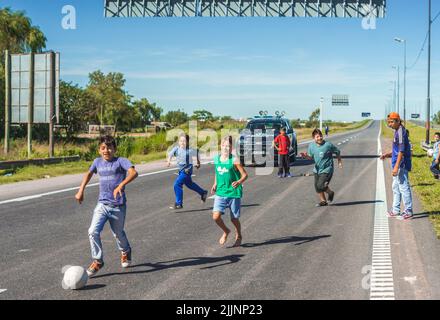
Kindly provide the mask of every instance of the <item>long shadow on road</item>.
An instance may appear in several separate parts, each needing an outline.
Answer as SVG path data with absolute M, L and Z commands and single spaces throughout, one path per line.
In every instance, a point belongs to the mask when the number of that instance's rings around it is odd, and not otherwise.
M 130 267 L 129 269 L 139 268 L 144 267 L 149 267 L 152 269 L 144 270 L 134 271 L 114 273 L 110 273 L 97 276 L 93 277 L 92 279 L 102 278 L 117 275 L 124 275 L 143 274 L 169 269 L 174 268 L 178 268 L 194 266 L 203 265 L 216 264 L 209 266 L 203 267 L 200 269 L 210 269 L 222 266 L 239 262 L 244 255 L 240 254 L 238 255 L 231 255 L 220 257 L 192 257 L 154 263 L 147 263 L 135 265 Z
M 242 244 L 242 248 L 243 247 L 249 248 L 262 246 L 267 245 L 280 244 L 291 243 L 295 243 L 295 245 L 299 245 L 313 241 L 318 240 L 322 238 L 327 238 L 332 236 L 330 235 L 321 235 L 323 236 L 305 237 L 289 236 L 285 237 L 272 239 L 257 243 L 248 243 Z M 294 242 L 299 242 L 297 243 Z
M 176 213 L 190 213 L 197 212 L 212 211 L 213 209 L 213 207 L 212 206 L 207 208 L 201 209 L 188 210 L 182 211 L 176 211 Z M 259 204 L 244 204 L 246 205 L 241 205 L 242 208 L 251 207 L 256 207 L 261 205 Z
M 384 201 L 380 200 L 374 200 L 370 201 L 357 201 L 351 202 L 339 203 L 335 203 L 331 205 L 333 206 L 350 206 L 366 204 L 382 203 Z

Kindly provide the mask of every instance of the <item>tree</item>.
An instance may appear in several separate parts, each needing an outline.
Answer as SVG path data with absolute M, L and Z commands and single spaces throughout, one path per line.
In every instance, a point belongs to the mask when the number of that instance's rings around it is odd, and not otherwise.
M 192 114 L 191 119 L 201 121 L 213 121 L 214 118 L 212 113 L 206 110 L 196 110 L 193 112 L 193 116 Z
M 94 99 L 87 91 L 77 85 L 63 81 L 60 81 L 60 123 L 67 126 L 66 131 L 68 139 L 71 139 L 74 135 L 82 130 L 87 130 L 87 123 L 96 123 L 97 120 L 95 111 L 98 107 L 98 103 Z
M 153 121 L 160 119 L 163 109 L 159 107 L 157 107 L 155 103 L 151 104 L 146 98 L 141 98 L 143 99 L 138 100 L 133 103 L 133 107 L 135 111 L 135 127 L 144 127 L 149 124 Z
M 434 114 L 432 118 L 433 122 L 438 123 L 436 124 L 440 124 L 440 111 L 439 111 L 435 114 Z
M 301 119 L 297 118 L 299 119 L 295 119 L 291 120 L 291 126 L 294 128 L 300 128 L 301 126 Z
M 183 124 L 189 120 L 188 114 L 179 109 L 176 111 L 170 111 L 162 117 L 162 120 L 169 123 L 174 126 L 178 126 L 182 124 Z
M 308 122 L 307 122 L 306 126 L 310 128 L 311 127 L 318 127 L 320 115 L 320 110 L 318 107 L 317 109 L 313 111 L 309 118 Z
M 234 119 L 230 116 L 222 116 L 218 119 L 221 121 L 231 121 Z
M 131 128 L 133 117 L 135 113 L 134 109 L 130 104 L 131 97 L 124 89 L 125 81 L 123 73 L 110 73 L 106 75 L 99 70 L 89 74 L 89 82 L 85 90 L 94 98 L 98 105 L 93 111 L 96 118 L 98 118 L 101 124 L 111 125 L 115 125 L 117 129 L 126 130 Z
M 8 50 L 13 53 L 41 52 L 46 46 L 46 38 L 39 28 L 32 25 L 31 19 L 25 16 L 25 13 L 21 11 L 14 12 L 9 8 L 0 9 L 0 136 L 4 136 L 4 113 L 5 109 L 4 104 L 5 99 L 4 56 L 4 51 Z

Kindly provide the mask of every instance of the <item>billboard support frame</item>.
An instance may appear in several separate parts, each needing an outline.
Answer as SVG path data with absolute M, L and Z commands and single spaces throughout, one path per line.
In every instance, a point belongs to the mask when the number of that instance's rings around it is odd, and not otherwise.
M 6 155 L 9 153 L 10 143 L 10 138 L 11 116 L 11 95 L 10 91 L 11 87 L 11 57 L 9 51 L 6 49 L 4 53 L 5 57 L 5 131 L 4 152 Z
M 32 153 L 32 128 L 33 120 L 34 104 L 34 100 L 35 74 L 34 76 L 35 70 L 35 53 L 31 51 L 30 55 L 30 59 L 29 80 L 29 98 L 28 113 L 27 136 L 27 149 L 28 157 L 30 160 Z

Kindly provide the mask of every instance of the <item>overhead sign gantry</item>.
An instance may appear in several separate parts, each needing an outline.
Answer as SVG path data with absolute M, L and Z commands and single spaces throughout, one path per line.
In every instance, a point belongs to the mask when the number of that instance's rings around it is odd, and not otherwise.
M 326 17 L 349 18 L 362 18 L 367 17 L 384 18 L 386 14 L 386 0 L 104 0 L 104 16 L 107 17 Z

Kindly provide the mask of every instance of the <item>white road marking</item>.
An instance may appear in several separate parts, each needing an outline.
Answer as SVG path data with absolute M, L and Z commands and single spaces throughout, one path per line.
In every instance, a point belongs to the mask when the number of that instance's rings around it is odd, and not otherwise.
M 5 292 L 8 290 L 6 289 L 0 289 L 0 294 Z
M 338 146 L 342 144 L 343 143 L 339 143 L 337 144 Z
M 383 164 L 382 160 L 378 159 L 377 160 L 376 201 L 378 200 L 375 205 L 374 232 L 372 254 L 371 279 L 370 286 L 370 300 L 394 300 L 395 298 L 390 240 L 387 212 L 387 204 L 385 184 L 385 178 Z M 382 153 L 380 138 L 381 136 L 381 130 L 380 128 L 378 139 L 378 154 Z
M 62 193 L 77 190 L 80 188 L 78 187 L 71 187 L 73 188 L 68 188 L 60 190 L 44 193 L 28 196 L 11 199 L 2 201 L 0 201 L 0 205 L 15 202 L 19 202 L 26 201 L 39 198 L 46 196 Z M 168 169 L 158 171 L 138 175 L 140 177 L 150 176 L 153 175 L 168 172 L 174 171 L 177 169 L 175 168 L 172 168 Z M 100 184 L 98 183 L 88 184 L 87 188 L 97 186 Z M 200 163 L 204 165 L 213 163 L 213 161 L 207 161 L 209 162 Z
M 27 252 L 28 252 L 31 250 L 29 249 L 24 249 L 17 251 L 21 253 L 24 252 L 22 253 Z

